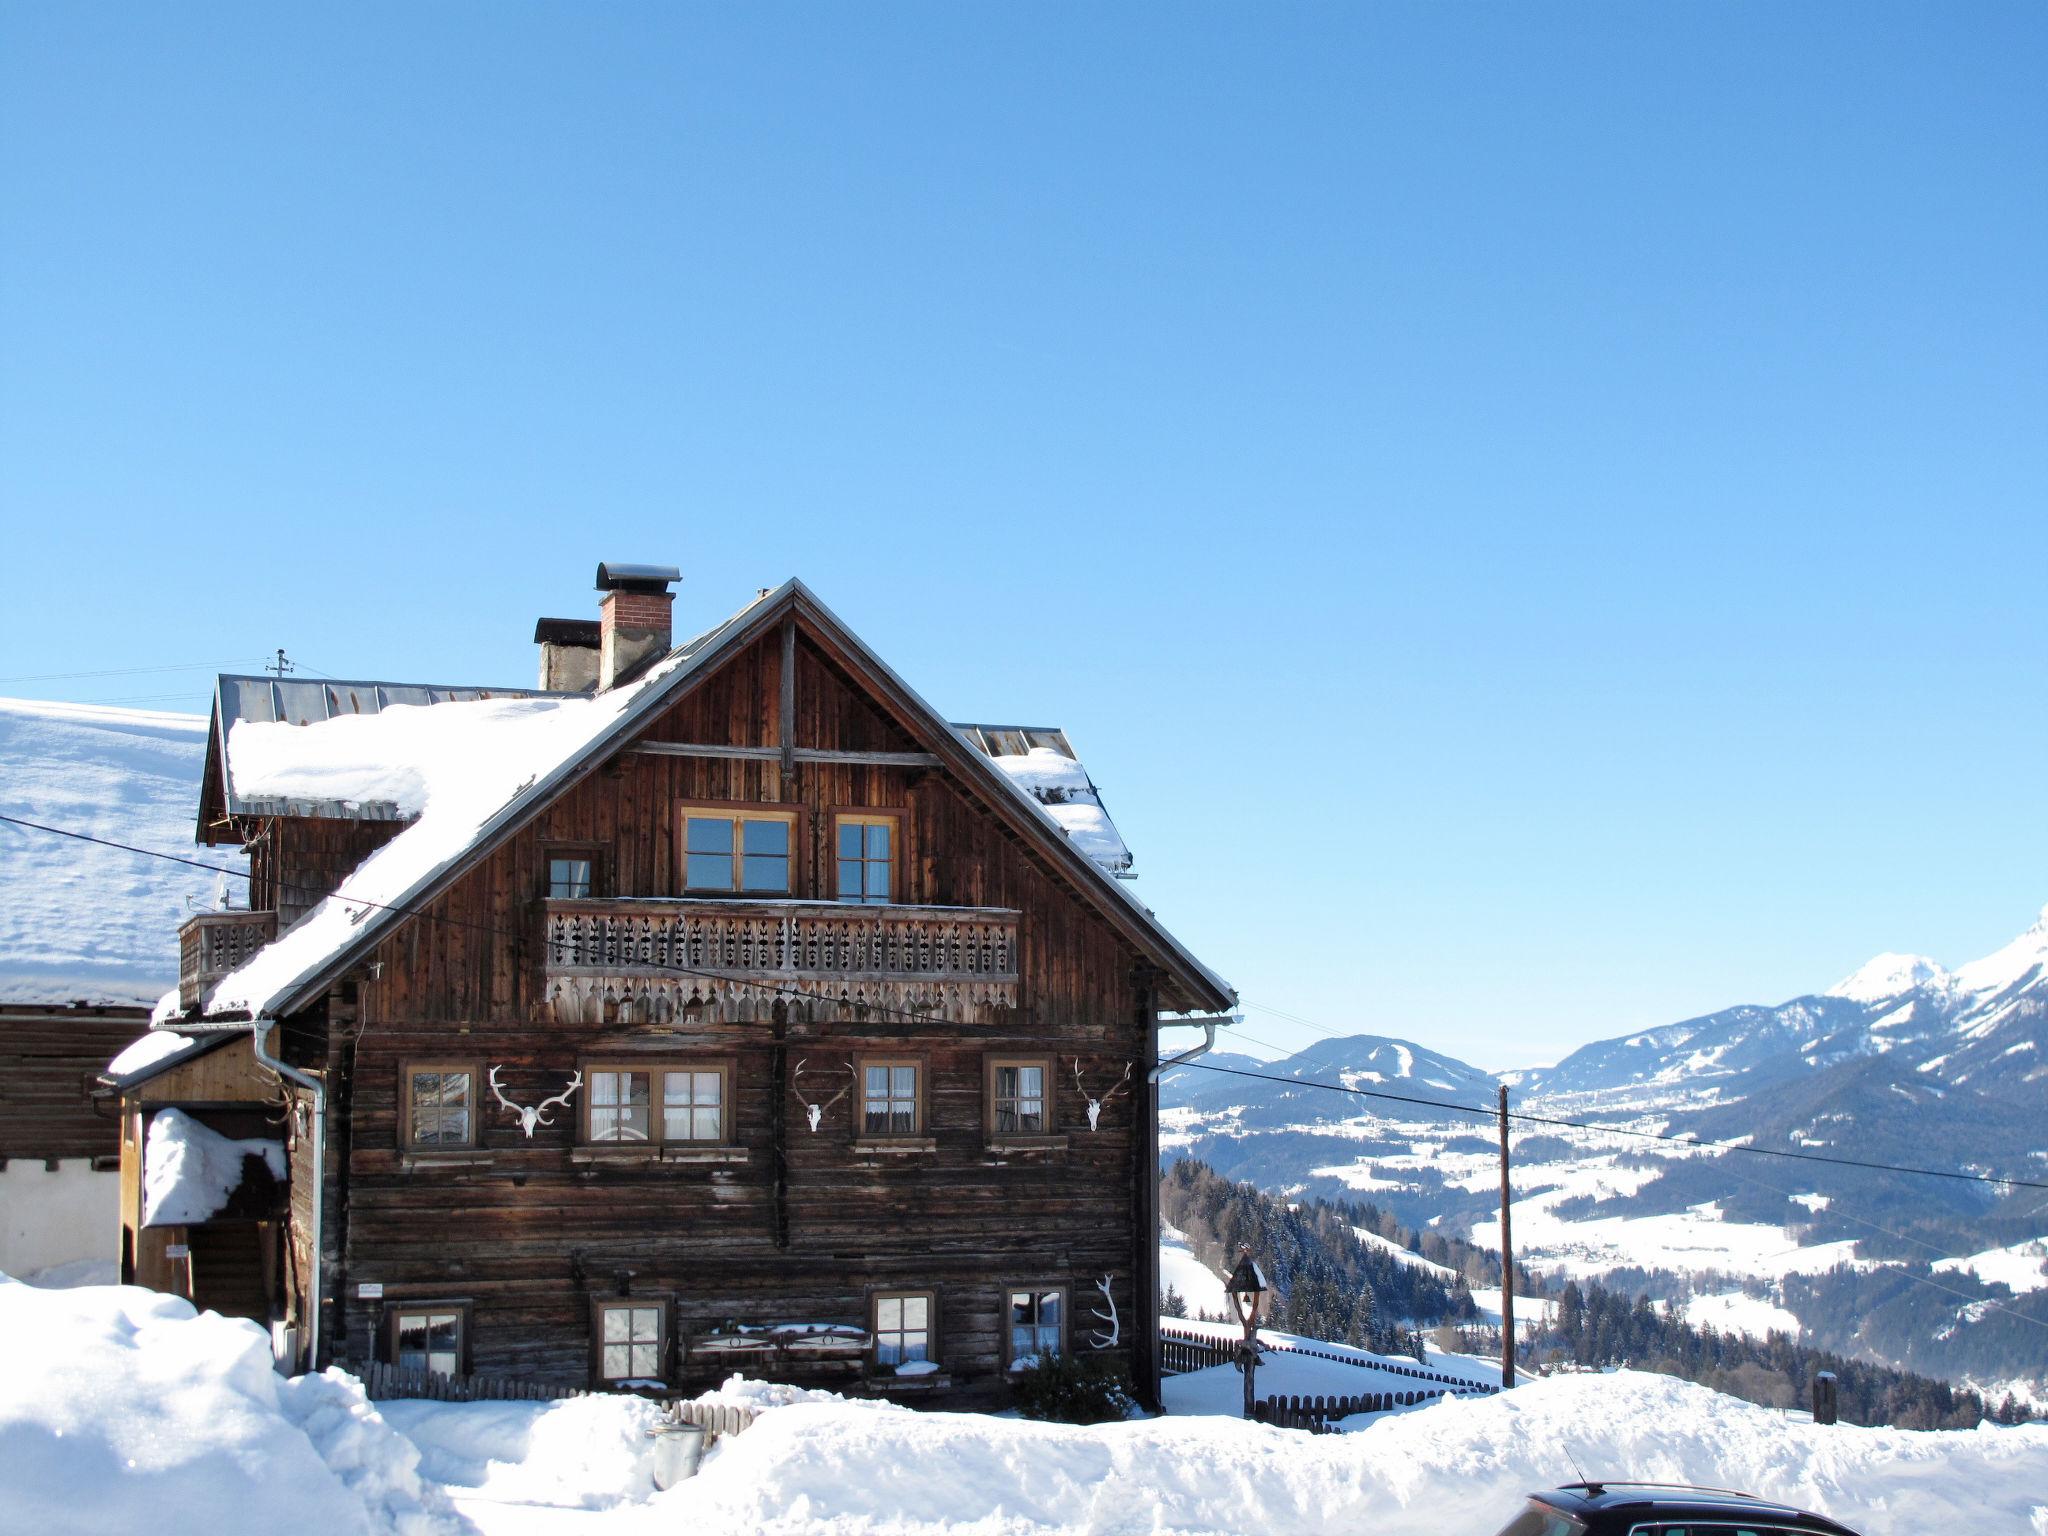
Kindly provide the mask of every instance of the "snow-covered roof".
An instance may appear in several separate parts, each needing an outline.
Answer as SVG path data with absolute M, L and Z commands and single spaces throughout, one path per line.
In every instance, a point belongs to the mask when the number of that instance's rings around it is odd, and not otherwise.
M 178 977 L 177 925 L 195 908 L 210 908 L 223 882 L 237 902 L 246 901 L 243 879 L 0 823 L 0 1003 L 147 1003 Z M 0 698 L 0 812 L 141 848 L 190 854 L 200 861 L 244 872 L 247 862 L 235 849 L 192 850 L 192 805 L 206 746 L 207 719 L 199 715 Z
M 251 1156 L 260 1159 L 274 1181 L 283 1181 L 288 1170 L 283 1142 L 266 1138 L 232 1139 L 211 1129 L 181 1109 L 163 1109 L 152 1117 L 143 1152 L 143 1226 L 151 1227 L 202 1223 L 226 1211 L 245 1181 Z
M 375 820 L 417 815 L 418 805 L 408 803 L 404 790 L 418 786 L 405 775 L 404 731 L 388 736 L 373 729 L 322 733 L 318 754 L 293 749 L 294 727 L 341 722 L 369 724 L 388 710 L 419 715 L 439 705 L 495 700 L 552 700 L 574 696 L 510 688 L 331 679 L 319 681 L 224 674 L 217 680 L 213 719 L 222 757 L 210 767 L 202 803 L 202 829 L 216 816 L 283 815 Z
M 1048 746 L 1033 746 L 1027 753 L 995 755 L 990 758 L 1016 788 L 1033 798 L 1090 858 L 1113 874 L 1126 874 L 1132 868 L 1132 856 L 1107 814 L 1099 794 L 1082 764 L 1074 757 Z
M 209 1016 L 243 1017 L 288 1013 L 305 1004 L 425 900 L 673 702 L 691 682 L 785 611 L 799 607 L 928 719 L 933 746 L 952 746 L 957 769 L 992 795 L 1029 810 L 1058 848 L 1070 849 L 1082 883 L 1191 989 L 1201 1007 L 1228 1007 L 1231 989 L 1176 942 L 1096 857 L 1116 836 L 1096 800 L 1045 801 L 939 717 L 803 586 L 795 580 L 761 596 L 717 627 L 677 647 L 631 683 L 597 695 L 520 696 L 381 708 L 376 718 L 334 718 L 304 726 L 246 723 L 235 728 L 235 751 L 251 786 L 332 794 L 377 793 L 418 819 L 360 866 L 293 928 L 215 986 L 204 1005 Z M 1030 774 L 1093 795 L 1080 764 L 1039 765 L 1026 754 Z M 1077 835 L 1052 813 L 1064 804 L 1085 822 Z M 159 1023 L 179 1015 L 174 990 L 157 1005 Z

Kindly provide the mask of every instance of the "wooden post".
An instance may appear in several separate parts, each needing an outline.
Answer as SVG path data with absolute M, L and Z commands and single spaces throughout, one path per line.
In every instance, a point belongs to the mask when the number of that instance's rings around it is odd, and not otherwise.
M 1498 1115 L 1501 1179 L 1500 1217 L 1502 1278 L 1502 1387 L 1513 1388 L 1515 1377 L 1515 1331 L 1513 1301 L 1514 1266 L 1510 1224 L 1511 1194 L 1509 1148 L 1508 1089 L 1504 1083 L 1499 1086 Z
M 793 617 L 784 619 L 781 635 L 781 657 L 779 717 L 781 772 L 781 799 L 786 802 L 797 799 L 795 747 L 796 722 L 796 627 Z

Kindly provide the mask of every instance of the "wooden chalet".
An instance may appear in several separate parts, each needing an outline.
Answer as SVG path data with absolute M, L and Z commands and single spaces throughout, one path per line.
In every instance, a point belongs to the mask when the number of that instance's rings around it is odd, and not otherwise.
M 243 1298 L 253 1263 L 283 1350 L 299 1368 L 338 1362 L 693 1392 L 734 1372 L 949 1403 L 998 1401 L 1010 1371 L 1044 1354 L 1105 1353 L 1127 1364 L 1142 1398 L 1156 1392 L 1156 1067 L 1162 1026 L 1215 1021 L 1235 995 L 1163 930 L 1124 881 L 1130 859 L 1059 731 L 947 724 L 802 584 L 792 580 L 690 642 L 670 643 L 671 569 L 599 566 L 600 622 L 543 620 L 541 692 L 221 679 L 201 803 L 201 838 L 248 849 L 255 911 L 199 914 L 184 925 L 182 991 L 157 1024 L 200 1042 L 124 1088 L 125 1153 L 141 1158 L 151 1116 L 189 1101 L 221 1137 L 254 1134 L 232 1095 L 255 1082 L 289 1174 L 239 1207 Z M 162 1280 L 162 1246 L 226 1248 L 198 1222 L 153 1239 L 137 1224 L 138 1279 Z

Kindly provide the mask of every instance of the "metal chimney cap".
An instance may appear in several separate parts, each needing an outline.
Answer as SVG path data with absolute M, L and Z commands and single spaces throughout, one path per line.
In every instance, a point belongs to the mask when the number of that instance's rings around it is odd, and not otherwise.
M 679 569 L 673 566 L 612 562 L 600 562 L 597 567 L 595 586 L 597 590 L 638 592 L 665 595 L 668 587 L 682 578 Z
M 601 642 L 601 626 L 598 620 L 591 620 L 543 617 L 537 621 L 534 637 L 535 643 L 597 648 Z

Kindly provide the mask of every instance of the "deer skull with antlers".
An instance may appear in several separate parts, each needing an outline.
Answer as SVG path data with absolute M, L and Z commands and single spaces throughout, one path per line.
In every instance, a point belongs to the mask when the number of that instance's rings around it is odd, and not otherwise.
M 847 1097 L 854 1085 L 858 1083 L 858 1075 L 852 1065 L 848 1064 L 848 1070 L 855 1080 L 830 1099 L 822 1102 L 812 1102 L 807 1098 L 798 1081 L 804 1068 L 804 1058 L 799 1058 L 791 1077 L 791 1090 L 806 1110 L 809 1130 L 813 1133 L 818 1132 L 824 1111 Z
M 1098 1097 L 1090 1095 L 1082 1078 L 1080 1058 L 1076 1057 L 1073 1064 L 1077 1088 L 1086 1103 L 1086 1110 L 1091 1132 L 1099 1131 L 1099 1118 L 1104 1104 L 1128 1089 L 1132 1068 L 1128 1063 L 1122 1078 Z
M 521 1107 L 506 1098 L 497 1080 L 499 1067 L 493 1065 L 488 1074 L 489 1085 L 502 1106 L 519 1117 L 524 1135 L 530 1139 L 536 1127 L 551 1124 L 547 1111 L 555 1105 L 567 1106 L 570 1099 L 582 1084 L 581 1070 L 576 1071 L 567 1087 L 562 1093 L 544 1100 L 532 1107 Z

